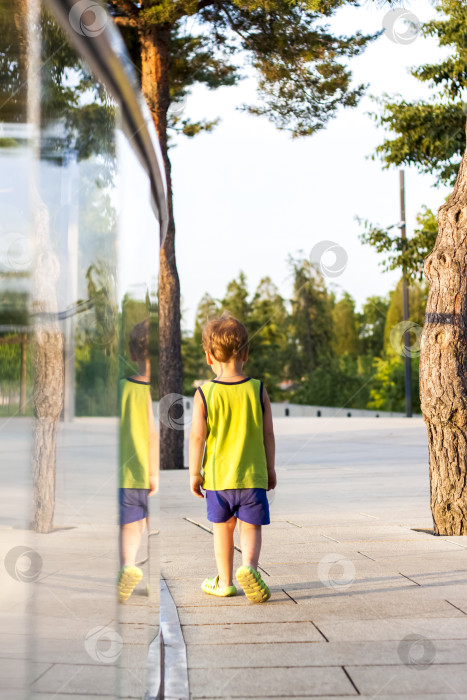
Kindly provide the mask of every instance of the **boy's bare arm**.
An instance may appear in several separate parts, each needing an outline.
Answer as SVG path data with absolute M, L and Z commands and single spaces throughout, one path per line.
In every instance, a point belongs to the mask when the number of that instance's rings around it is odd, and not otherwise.
M 201 468 L 207 430 L 204 409 L 204 404 L 198 391 L 194 395 L 193 408 L 192 423 L 189 442 L 189 460 L 190 488 L 193 494 L 198 497 L 204 498 L 201 489 L 203 481 L 201 474 Z
M 150 393 L 148 395 L 148 424 L 149 446 L 149 469 L 150 489 L 149 494 L 150 496 L 159 490 L 159 442 L 157 429 L 155 423 L 152 400 Z
M 268 476 L 268 490 L 274 489 L 277 483 L 277 479 L 275 469 L 275 442 L 272 413 L 270 400 L 265 387 L 263 387 L 263 402 L 264 406 L 263 423 L 263 439 L 265 448 Z

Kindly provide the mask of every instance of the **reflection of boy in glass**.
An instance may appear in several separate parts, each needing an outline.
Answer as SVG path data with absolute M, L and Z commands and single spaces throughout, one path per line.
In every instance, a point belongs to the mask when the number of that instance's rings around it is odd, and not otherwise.
M 157 491 L 159 461 L 157 432 L 154 419 L 150 389 L 149 320 L 145 320 L 134 327 L 130 335 L 129 347 L 131 360 L 137 362 L 138 374 L 121 380 L 120 386 L 121 408 L 119 451 L 119 504 L 120 526 L 120 569 L 118 584 L 120 603 L 127 600 L 144 574 L 136 564 L 136 558 L 148 513 L 148 497 Z

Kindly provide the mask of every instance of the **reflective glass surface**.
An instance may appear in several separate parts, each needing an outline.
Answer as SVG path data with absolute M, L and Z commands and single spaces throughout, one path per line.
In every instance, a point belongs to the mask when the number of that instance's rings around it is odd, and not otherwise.
M 157 487 L 158 447 L 151 404 L 157 397 L 158 328 L 157 319 L 157 285 L 159 226 L 150 203 L 150 183 L 120 126 L 119 110 L 71 46 L 66 35 L 38 2 L 0 2 L 0 198 L 2 215 L 0 223 L 0 424 L 1 480 L 0 488 L 1 624 L 0 649 L 1 696 L 6 698 L 106 696 L 142 699 L 153 679 L 157 656 L 159 585 L 157 492 L 147 498 L 148 489 Z M 141 457 L 145 481 L 136 483 L 141 503 L 136 515 L 123 502 L 121 488 L 127 472 L 120 447 L 130 440 Z M 134 433 L 135 413 L 121 421 L 124 388 L 128 377 L 137 377 L 136 412 L 145 407 L 146 434 Z M 143 573 L 129 598 L 120 582 L 124 564 Z M 148 649 L 152 660 L 148 669 Z

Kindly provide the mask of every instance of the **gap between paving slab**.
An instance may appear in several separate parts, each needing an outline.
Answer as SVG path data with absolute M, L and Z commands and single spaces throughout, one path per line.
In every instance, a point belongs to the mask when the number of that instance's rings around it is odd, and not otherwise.
M 177 609 L 164 578 L 161 574 L 161 589 L 160 604 L 162 645 L 161 672 L 161 686 L 158 697 L 168 700 L 189 700 L 189 690 L 186 648 L 179 620 Z

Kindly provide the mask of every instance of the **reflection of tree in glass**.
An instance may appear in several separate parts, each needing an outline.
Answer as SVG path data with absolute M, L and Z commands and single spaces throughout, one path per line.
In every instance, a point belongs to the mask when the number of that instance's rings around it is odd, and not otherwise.
M 115 294 L 116 288 L 113 269 L 105 262 L 100 261 L 89 267 L 86 274 L 87 284 L 86 295 L 91 308 L 78 319 L 75 354 L 76 358 L 76 411 L 78 415 L 116 415 L 117 407 L 118 341 L 118 308 Z
M 94 215 L 94 222 L 100 219 L 103 239 L 104 219 L 98 212 L 98 201 L 108 196 L 114 173 L 114 108 L 103 89 L 94 82 L 49 14 L 45 11 L 32 18 L 32 28 L 28 35 L 26 17 L 28 3 L 24 0 L 12 4 L 0 0 L 0 122 L 19 125 L 31 117 L 40 131 L 38 154 L 41 163 L 50 162 L 67 172 L 70 161 L 94 160 L 94 166 L 75 183 L 73 196 L 79 198 L 78 207 L 87 213 L 88 219 Z M 36 420 L 34 453 L 35 499 L 34 530 L 49 532 L 53 526 L 56 440 L 56 425 L 63 406 L 63 333 L 56 316 L 59 310 L 56 284 L 61 274 L 56 245 L 63 209 L 54 211 L 49 202 L 62 201 L 49 196 L 62 188 L 68 175 L 59 176 L 52 185 L 45 176 L 49 171 L 41 165 L 41 182 L 37 181 L 31 205 L 34 222 L 35 263 L 33 267 L 33 288 L 32 309 L 36 317 L 34 350 L 35 384 L 34 392 Z M 0 147 L 11 149 L 18 144 L 17 135 L 0 140 Z M 115 260 L 114 244 L 107 238 L 105 256 L 113 265 Z M 87 192 L 88 197 L 85 208 L 81 196 Z M 112 217 L 106 218 L 112 232 Z M 104 212 L 109 213 L 111 207 L 107 206 Z M 94 227 L 90 222 L 88 232 Z

